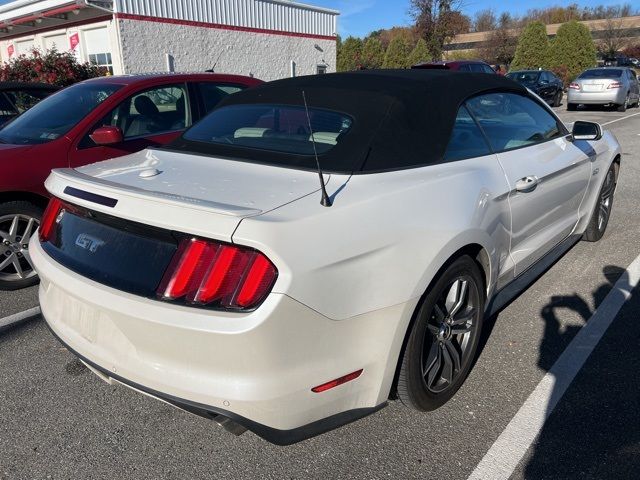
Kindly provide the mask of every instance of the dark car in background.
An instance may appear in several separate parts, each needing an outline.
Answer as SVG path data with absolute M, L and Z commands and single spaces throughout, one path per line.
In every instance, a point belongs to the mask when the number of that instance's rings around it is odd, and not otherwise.
M 73 168 L 139 151 L 149 147 L 165 145 L 175 139 L 188 127 L 206 115 L 226 96 L 261 83 L 258 79 L 243 76 L 206 73 L 195 74 L 156 74 L 103 77 L 85 81 L 68 87 L 45 99 L 0 129 L 0 254 L 0 290 L 12 290 L 28 286 L 37 282 L 28 249 L 28 239 L 38 226 L 44 208 L 48 201 L 48 194 L 43 183 L 53 168 Z M 154 162 L 151 157 L 147 169 L 153 173 Z
M 562 80 L 556 76 L 553 72 L 545 70 L 523 70 L 509 72 L 506 76 L 511 79 L 516 81 L 535 93 L 551 106 L 556 107 L 560 106 L 563 96 L 563 92 L 564 86 Z
M 440 69 L 466 72 L 496 74 L 495 70 L 488 64 L 482 61 L 474 60 L 460 60 L 456 61 L 426 62 L 417 64 L 411 67 L 413 69 Z
M 12 82 L 0 82 L 0 126 L 4 124 L 32 107 L 40 101 L 55 92 L 61 88 L 56 86 L 42 83 Z

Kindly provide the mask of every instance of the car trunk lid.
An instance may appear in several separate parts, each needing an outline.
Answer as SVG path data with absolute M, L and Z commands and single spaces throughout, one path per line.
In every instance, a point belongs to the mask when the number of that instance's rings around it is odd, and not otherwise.
M 161 228 L 230 242 L 234 230 L 243 218 L 262 214 L 319 190 L 318 173 L 163 150 L 150 149 L 135 154 L 75 169 L 54 170 L 46 183 L 47 188 L 53 195 L 71 203 L 121 218 Z
M 155 299 L 158 287 L 172 260 L 185 240 L 196 237 L 232 243 L 232 235 L 243 218 L 256 216 L 319 190 L 317 173 L 158 150 L 148 150 L 142 153 L 77 169 L 54 170 L 46 183 L 47 188 L 58 200 L 53 200 L 42 221 L 40 236 L 43 249 L 61 265 L 89 279 L 120 290 Z

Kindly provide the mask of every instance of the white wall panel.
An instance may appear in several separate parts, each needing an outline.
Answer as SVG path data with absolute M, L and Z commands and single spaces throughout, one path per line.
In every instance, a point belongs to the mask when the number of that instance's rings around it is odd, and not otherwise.
M 329 73 L 335 71 L 336 53 L 336 42 L 332 39 L 302 38 L 294 36 L 263 34 L 197 26 L 189 27 L 168 23 L 160 23 L 118 18 L 124 73 L 140 73 L 166 70 L 165 55 L 172 55 L 176 71 L 202 71 L 212 68 L 216 63 L 215 71 L 219 73 L 252 74 L 263 80 L 272 80 L 291 76 L 291 62 L 295 62 L 297 75 L 314 75 L 319 65 L 326 66 Z

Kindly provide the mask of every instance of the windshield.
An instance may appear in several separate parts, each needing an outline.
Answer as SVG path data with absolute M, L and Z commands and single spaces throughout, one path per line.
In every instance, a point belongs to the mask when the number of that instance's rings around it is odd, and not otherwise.
M 87 83 L 73 86 L 63 90 L 43 100 L 0 130 L 0 142 L 4 143 L 29 145 L 45 143 L 56 139 L 66 134 L 89 113 L 116 91 L 121 88 L 122 85 Z
M 540 76 L 540 72 L 513 72 L 508 74 L 507 73 L 507 77 L 520 83 L 536 83 Z
M 252 104 L 248 105 L 233 105 L 215 110 L 185 133 L 183 138 L 190 141 L 263 150 L 300 155 L 314 155 L 314 145 L 305 108 L 300 106 Z M 352 127 L 352 119 L 344 114 L 328 110 L 309 108 L 309 114 L 315 149 L 319 155 L 326 153 L 339 143 Z
M 601 68 L 603 69 L 598 69 L 588 70 L 582 73 L 578 78 L 620 78 L 622 74 L 622 70 L 618 69 Z

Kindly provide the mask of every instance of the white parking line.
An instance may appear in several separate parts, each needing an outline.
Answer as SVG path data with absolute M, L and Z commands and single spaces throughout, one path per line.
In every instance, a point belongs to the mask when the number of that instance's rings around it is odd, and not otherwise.
M 0 329 L 22 321 L 30 318 L 40 314 L 41 312 L 40 307 L 35 307 L 25 311 L 14 314 L 4 318 L 0 318 Z
M 529 448 L 537 438 L 545 423 L 575 377 L 606 331 L 633 290 L 638 285 L 640 278 L 640 255 L 629 266 L 616 283 L 602 303 L 582 329 L 578 333 L 537 386 L 468 478 L 470 480 L 505 480 L 510 477 Z
M 610 121 L 602 124 L 602 126 L 605 126 L 616 122 L 630 118 L 635 116 L 640 115 L 640 112 L 632 114 Z

